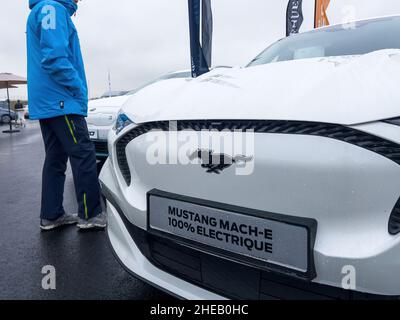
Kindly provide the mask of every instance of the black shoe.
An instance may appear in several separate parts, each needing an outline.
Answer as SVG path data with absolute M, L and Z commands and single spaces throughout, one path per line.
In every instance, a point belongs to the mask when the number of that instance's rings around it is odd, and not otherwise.
M 57 219 L 53 221 L 51 220 L 41 219 L 40 226 L 40 228 L 44 231 L 48 231 L 63 226 L 76 224 L 78 221 L 78 215 L 76 214 L 64 214 L 64 215 Z

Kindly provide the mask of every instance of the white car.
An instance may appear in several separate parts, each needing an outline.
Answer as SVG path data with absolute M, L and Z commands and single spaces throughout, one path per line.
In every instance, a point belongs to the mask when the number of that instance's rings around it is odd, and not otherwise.
M 87 121 L 90 137 L 95 146 L 97 160 L 105 160 L 108 156 L 107 139 L 108 133 L 115 124 L 119 110 L 124 103 L 136 93 L 147 86 L 159 81 L 174 78 L 185 78 L 190 77 L 190 73 L 187 71 L 179 71 L 175 72 L 169 73 L 155 79 L 136 89 L 128 92 L 122 91 L 123 95 L 91 100 L 88 105 L 88 114 Z
M 90 137 L 95 146 L 96 154 L 97 159 L 101 160 L 108 157 L 107 138 L 109 131 L 114 125 L 117 118 L 117 115 L 121 107 L 130 97 L 129 95 L 120 96 L 107 98 L 103 98 L 89 101 L 87 123 Z
M 400 298 L 400 93 L 398 86 L 400 79 L 400 15 L 358 22 L 351 28 L 346 25 L 326 27 L 280 40 L 264 51 L 245 68 L 217 69 L 196 79 L 178 79 L 161 82 L 142 90 L 123 106 L 117 127 L 109 135 L 110 156 L 100 175 L 103 193 L 107 199 L 108 235 L 116 257 L 130 273 L 176 296 L 188 299 L 328 299 Z

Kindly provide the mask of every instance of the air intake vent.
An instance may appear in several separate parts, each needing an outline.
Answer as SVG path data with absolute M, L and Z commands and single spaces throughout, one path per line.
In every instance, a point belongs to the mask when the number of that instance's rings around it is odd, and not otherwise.
M 108 145 L 106 141 L 105 142 L 96 140 L 92 140 L 93 144 L 94 144 L 96 153 L 101 154 L 108 155 Z
M 178 121 L 176 130 L 180 131 L 187 130 L 199 131 L 204 130 L 216 130 L 220 131 L 225 130 L 252 130 L 257 133 L 293 134 L 319 136 L 334 139 L 358 146 L 381 155 L 399 164 L 400 164 L 400 145 L 372 135 L 350 128 L 340 125 L 309 122 L 294 121 L 236 120 L 205 120 L 191 121 Z M 127 161 L 125 150 L 127 145 L 135 138 L 152 130 L 169 131 L 169 121 L 163 121 L 161 122 L 151 122 L 139 125 L 126 134 L 117 142 L 116 151 L 119 168 L 127 184 L 130 185 L 131 179 L 131 175 Z M 395 218 L 399 218 L 398 214 Z
M 392 212 L 389 222 L 389 233 L 392 235 L 396 235 L 400 233 L 400 198 L 399 200 L 396 204 Z

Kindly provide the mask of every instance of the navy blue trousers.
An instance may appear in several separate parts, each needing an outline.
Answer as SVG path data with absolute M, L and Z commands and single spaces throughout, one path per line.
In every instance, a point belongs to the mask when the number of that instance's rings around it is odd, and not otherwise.
M 100 190 L 99 180 L 98 182 L 96 159 L 94 145 L 90 140 L 86 121 L 83 116 L 75 115 L 67 115 L 48 119 L 40 120 L 40 125 L 45 147 L 46 154 L 42 177 L 41 219 L 55 220 L 64 214 L 63 201 L 65 177 L 68 158 L 71 164 L 79 210 L 78 211 L 80 218 L 89 219 L 102 213 Z

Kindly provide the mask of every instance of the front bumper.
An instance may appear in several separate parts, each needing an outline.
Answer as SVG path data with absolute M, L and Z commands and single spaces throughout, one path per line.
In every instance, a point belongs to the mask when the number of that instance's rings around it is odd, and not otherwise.
M 136 226 L 127 217 L 121 208 L 119 199 L 121 195 L 113 177 L 110 163 L 108 159 L 101 174 L 102 191 L 107 200 L 108 223 L 108 236 L 116 258 L 129 273 L 152 285 L 177 297 L 192 300 L 249 299 L 345 299 L 396 299 L 400 297 L 394 296 L 377 295 L 346 290 L 336 287 L 314 282 L 308 282 L 242 265 L 210 254 L 193 250 L 168 240 L 159 238 Z
M 179 298 L 195 300 L 250 299 L 274 300 L 278 299 L 325 300 L 333 299 L 348 300 L 381 299 L 396 299 L 393 297 L 367 294 L 299 280 L 259 270 L 230 261 L 205 253 L 195 251 L 168 240 L 156 237 L 130 223 L 119 207 L 112 193 L 108 188 L 103 186 L 103 195 L 107 198 L 108 226 L 108 236 L 116 258 L 126 270 L 134 276 L 162 290 Z

